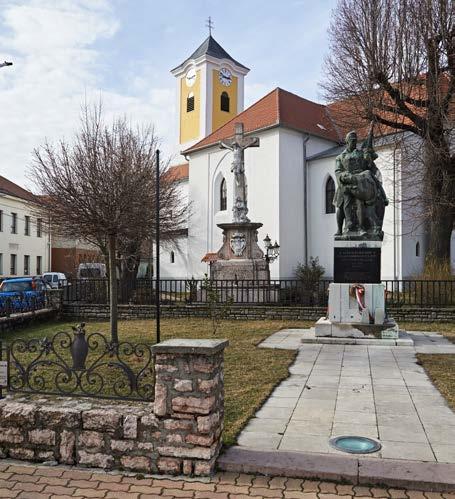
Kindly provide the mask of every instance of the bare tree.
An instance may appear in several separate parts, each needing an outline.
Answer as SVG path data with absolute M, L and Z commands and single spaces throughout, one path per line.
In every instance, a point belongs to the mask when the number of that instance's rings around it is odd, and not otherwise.
M 423 165 L 419 201 L 423 206 L 429 230 L 429 254 L 443 265 L 450 257 L 450 241 L 455 219 L 455 156 L 450 144 L 454 129 L 455 55 L 455 0 L 339 0 L 329 29 L 331 52 L 326 61 L 326 80 L 322 83 L 327 99 L 340 102 L 331 106 L 338 124 L 351 126 L 361 118 L 367 121 L 374 120 L 384 134 L 399 131 L 417 136 L 422 147 L 419 151 L 415 150 L 415 162 L 421 157 Z
M 100 106 L 83 109 L 80 129 L 70 144 L 62 140 L 56 148 L 46 142 L 42 147 L 34 151 L 34 160 L 31 170 L 31 176 L 43 196 L 39 196 L 39 209 L 50 214 L 52 226 L 63 236 L 85 239 L 95 244 L 108 256 L 109 266 L 110 310 L 111 335 L 113 341 L 118 341 L 117 318 L 117 270 L 127 271 L 135 277 L 142 244 L 154 239 L 155 195 L 156 191 L 155 174 L 156 170 L 155 157 L 157 140 L 152 128 L 133 129 L 125 118 L 117 119 L 109 126 L 104 123 Z M 160 175 L 161 214 L 160 225 L 164 241 L 169 243 L 176 242 L 179 231 L 186 226 L 187 207 L 173 178 L 169 175 L 164 166 Z

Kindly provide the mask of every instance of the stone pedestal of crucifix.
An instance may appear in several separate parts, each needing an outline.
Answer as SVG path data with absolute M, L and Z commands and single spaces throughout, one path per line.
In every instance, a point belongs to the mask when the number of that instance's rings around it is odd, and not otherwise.
M 264 253 L 258 244 L 258 229 L 264 224 L 250 221 L 248 217 L 247 190 L 245 174 L 244 151 L 250 147 L 259 147 L 259 137 L 245 137 L 243 123 L 236 123 L 234 138 L 220 142 L 220 148 L 233 151 L 233 158 L 231 170 L 234 173 L 232 223 L 217 224 L 223 232 L 223 244 L 217 253 L 216 260 L 211 266 L 211 278 L 217 280 L 229 280 L 227 287 L 232 284 L 231 290 L 234 300 L 240 302 L 262 302 L 270 300 L 275 301 L 270 295 L 269 265 L 264 257 Z M 240 280 L 243 290 L 239 289 Z

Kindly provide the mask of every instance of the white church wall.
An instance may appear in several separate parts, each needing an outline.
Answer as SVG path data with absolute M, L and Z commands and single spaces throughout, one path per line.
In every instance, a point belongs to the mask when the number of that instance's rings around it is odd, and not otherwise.
M 333 235 L 336 231 L 336 217 L 334 213 L 330 214 L 325 214 L 325 187 L 328 177 L 331 176 L 335 182 L 335 157 L 316 159 L 308 162 L 308 257 L 319 258 L 319 263 L 326 269 L 325 277 L 333 277 Z
M 281 246 L 279 261 L 279 276 L 283 278 L 294 277 L 294 270 L 299 262 L 303 264 L 305 260 L 304 223 L 304 179 L 303 175 L 304 161 L 304 141 L 308 138 L 307 134 L 284 128 L 280 128 L 280 227 L 279 242 Z M 335 143 L 315 136 L 310 136 L 306 143 L 306 157 L 310 156 L 335 146 Z M 313 201 L 314 194 L 309 185 L 307 193 L 309 198 L 308 209 L 308 219 L 312 216 L 310 205 Z M 317 217 L 324 215 L 322 206 L 315 211 Z
M 293 278 L 294 270 L 298 262 L 302 261 L 304 257 L 304 220 L 303 197 L 304 187 L 303 182 L 304 138 L 302 134 L 282 128 L 279 132 L 279 163 L 280 167 L 279 184 L 279 234 L 271 234 L 272 239 L 277 238 L 280 245 L 280 256 L 276 263 L 271 266 L 271 274 L 277 278 Z

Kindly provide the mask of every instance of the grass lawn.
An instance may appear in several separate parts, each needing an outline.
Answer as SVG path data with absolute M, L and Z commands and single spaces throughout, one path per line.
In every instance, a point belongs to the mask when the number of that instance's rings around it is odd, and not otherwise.
M 417 356 L 430 378 L 441 393 L 446 399 L 450 407 L 455 411 L 455 354 L 417 354 Z
M 455 354 L 443 354 L 439 355 L 433 354 L 418 354 L 417 356 L 422 365 L 437 388 L 446 399 L 451 408 L 455 411 Z M 442 334 L 451 341 L 455 343 L 455 324 L 451 323 L 435 323 L 400 323 L 400 326 L 407 330 L 422 331 L 429 331 L 438 332 Z
M 293 327 L 309 327 L 311 323 L 271 321 L 226 321 L 221 324 L 215 338 L 228 339 L 230 344 L 225 353 L 225 423 L 224 442 L 229 445 L 234 443 L 237 435 L 245 424 L 262 404 L 277 384 L 288 376 L 288 368 L 295 358 L 296 351 L 263 349 L 257 348 L 257 344 L 272 333 L 282 328 Z M 178 338 L 214 338 L 208 319 L 162 319 L 161 339 Z M 119 321 L 119 341 L 146 342 L 154 343 L 155 325 L 153 320 L 136 321 Z M 5 341 L 20 338 L 50 337 L 58 331 L 70 331 L 75 322 L 53 322 L 34 325 L 2 336 Z M 108 333 L 110 325 L 106 322 L 89 322 L 86 327 L 88 333 L 95 332 Z

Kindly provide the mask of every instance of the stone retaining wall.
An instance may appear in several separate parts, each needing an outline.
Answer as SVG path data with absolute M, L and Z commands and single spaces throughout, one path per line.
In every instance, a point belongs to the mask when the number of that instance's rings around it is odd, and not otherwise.
M 8 317 L 0 317 L 0 333 L 11 331 L 28 325 L 33 322 L 38 321 L 43 321 L 53 319 L 58 317 L 59 311 L 55 309 L 51 308 L 47 308 L 34 311 L 26 312 L 22 313 L 14 314 Z
M 17 394 L 0 401 L 0 457 L 38 461 L 48 461 L 109 469 L 116 468 L 139 472 L 194 475 L 208 475 L 214 471 L 215 461 L 220 451 L 224 411 L 223 354 L 228 341 L 204 340 L 171 340 L 154 346 L 156 378 L 154 403 L 131 401 L 104 401 L 91 399 L 54 397 L 33 395 L 21 396 Z
M 268 306 L 238 305 L 232 306 L 227 315 L 227 319 L 250 320 L 297 320 L 315 321 L 326 315 L 326 307 L 286 307 Z M 455 322 L 455 308 L 403 308 L 388 308 L 389 314 L 398 322 L 408 321 L 413 322 Z M 63 315 L 67 318 L 73 319 L 100 320 L 109 320 L 109 305 L 74 304 L 65 304 L 63 308 Z M 209 307 L 202 305 L 189 305 L 183 306 L 161 305 L 162 317 L 175 318 L 198 317 L 209 317 Z M 153 318 L 155 314 L 154 306 L 142 305 L 119 305 L 119 318 L 124 320 Z

